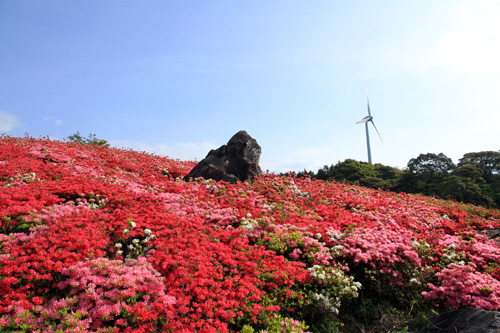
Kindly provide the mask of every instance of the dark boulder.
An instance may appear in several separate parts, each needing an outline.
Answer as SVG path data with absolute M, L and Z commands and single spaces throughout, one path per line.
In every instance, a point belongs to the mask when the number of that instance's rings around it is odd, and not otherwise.
M 480 233 L 485 235 L 491 239 L 492 239 L 495 241 L 500 245 L 500 229 L 490 229 L 492 230 L 487 230 L 479 231 Z
M 494 311 L 489 311 L 481 309 L 461 309 L 442 314 L 437 317 L 432 319 L 431 322 L 437 328 L 437 332 L 444 333 L 454 333 L 458 332 L 465 333 L 496 333 L 500 332 L 500 312 Z
M 239 131 L 230 139 L 228 143 L 215 150 L 211 150 L 205 158 L 196 165 L 184 179 L 195 178 L 201 177 L 207 179 L 212 179 L 218 181 L 222 180 L 233 184 L 239 181 L 253 181 L 255 178 L 260 177 L 261 171 L 259 164 L 261 148 L 255 139 L 254 139 L 245 131 Z

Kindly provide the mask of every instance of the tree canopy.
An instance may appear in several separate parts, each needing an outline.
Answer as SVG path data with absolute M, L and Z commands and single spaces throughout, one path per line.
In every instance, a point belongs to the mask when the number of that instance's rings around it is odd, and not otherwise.
M 489 207 L 500 208 L 500 152 L 489 151 L 467 153 L 456 164 L 443 153 L 436 154 L 432 153 L 421 154 L 417 157 L 410 160 L 404 170 L 380 164 L 371 164 L 348 159 L 335 165 L 324 166 L 315 173 L 311 171 L 298 172 L 298 176 L 306 176 L 327 181 L 332 180 L 348 184 L 355 184 L 372 188 L 410 193 L 420 193 L 426 195 Z
M 97 138 L 95 134 L 89 134 L 88 138 L 83 137 L 78 130 L 77 132 L 67 138 L 72 142 L 73 142 L 81 144 L 103 146 L 109 147 L 109 143 L 106 140 Z

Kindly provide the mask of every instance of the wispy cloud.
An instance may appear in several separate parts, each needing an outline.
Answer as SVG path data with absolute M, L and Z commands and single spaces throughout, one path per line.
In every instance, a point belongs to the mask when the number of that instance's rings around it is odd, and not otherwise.
M 60 126 L 64 124 L 64 122 L 62 120 L 54 118 L 55 117 L 46 117 L 42 120 L 47 121 L 52 121 L 58 126 Z
M 18 117 L 8 112 L 4 111 L 0 111 L 0 131 L 4 132 L 8 132 L 17 127 L 20 127 L 24 125 Z

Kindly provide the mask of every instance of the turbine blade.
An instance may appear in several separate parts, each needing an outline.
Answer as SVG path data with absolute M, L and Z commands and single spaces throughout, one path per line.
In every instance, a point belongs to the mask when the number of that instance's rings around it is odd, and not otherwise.
M 368 91 L 367 89 L 366 93 L 367 91 L 367 107 L 369 116 L 371 116 L 370 108 L 369 104 Z
M 370 121 L 375 129 L 378 135 L 382 142 L 383 143 L 384 143 L 382 138 L 372 119 Z

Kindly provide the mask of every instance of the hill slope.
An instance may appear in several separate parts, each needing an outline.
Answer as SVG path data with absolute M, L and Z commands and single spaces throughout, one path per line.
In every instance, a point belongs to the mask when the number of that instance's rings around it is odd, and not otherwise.
M 194 164 L 134 151 L 40 139 L 2 137 L 0 146 L 0 331 L 51 331 L 176 332 L 275 331 L 298 332 L 390 330 L 425 326 L 425 316 L 452 308 L 475 307 L 500 311 L 500 247 L 484 233 L 488 230 L 500 229 L 500 212 L 426 197 L 385 192 L 334 183 L 267 174 L 253 184 L 243 183 L 234 185 L 204 180 L 185 181 L 181 178 L 190 171 Z

